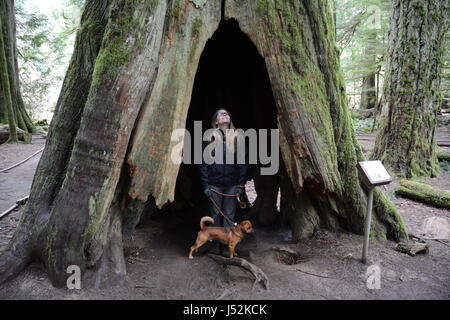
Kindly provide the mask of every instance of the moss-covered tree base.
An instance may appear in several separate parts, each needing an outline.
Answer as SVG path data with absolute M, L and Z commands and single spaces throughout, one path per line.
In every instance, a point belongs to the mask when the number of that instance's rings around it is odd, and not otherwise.
M 448 23 L 449 2 L 445 0 L 430 1 L 426 0 L 418 0 L 410 1 L 394 0 L 393 5 L 393 12 L 391 20 L 387 71 L 381 103 L 382 109 L 379 130 L 371 158 L 381 160 L 385 166 L 403 177 L 408 178 L 419 176 L 426 176 L 435 177 L 439 172 L 439 166 L 436 154 L 437 147 L 435 138 L 436 116 L 440 109 L 439 89 L 441 74 L 441 59 L 444 48 L 444 35 L 447 29 Z
M 20 89 L 19 73 L 17 61 L 16 34 L 14 0 L 5 0 L 0 3 L 0 62 L 1 66 L 0 83 L 0 123 L 7 122 L 10 127 L 11 136 L 9 142 L 17 142 L 16 127 L 28 132 L 32 133 L 36 131 L 35 127 L 25 109 Z

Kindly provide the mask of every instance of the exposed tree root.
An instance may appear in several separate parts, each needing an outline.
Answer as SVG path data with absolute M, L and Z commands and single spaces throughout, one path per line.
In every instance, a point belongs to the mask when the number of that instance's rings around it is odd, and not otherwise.
M 259 282 L 267 291 L 269 287 L 269 280 L 265 273 L 258 267 L 244 259 L 235 257 L 233 258 L 227 258 L 220 256 L 212 254 L 208 254 L 208 256 L 217 262 L 227 265 L 232 265 L 240 267 L 252 273 L 255 278 L 254 285 Z
M 17 234 L 11 241 L 9 246 L 0 256 L 0 284 L 2 284 L 18 275 L 31 261 L 30 248 L 30 241 L 17 241 L 20 234 Z

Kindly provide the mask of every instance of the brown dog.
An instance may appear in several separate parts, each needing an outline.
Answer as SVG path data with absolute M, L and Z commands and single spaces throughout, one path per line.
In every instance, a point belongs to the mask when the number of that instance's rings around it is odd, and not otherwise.
M 198 251 L 196 250 L 209 240 L 217 240 L 229 246 L 230 258 L 235 257 L 235 248 L 238 243 L 244 238 L 247 233 L 253 233 L 253 228 L 251 222 L 248 220 L 243 221 L 238 225 L 234 227 L 207 227 L 203 225 L 207 221 L 214 223 L 214 220 L 208 216 L 203 216 L 200 221 L 200 225 L 201 231 L 199 231 L 195 244 L 190 248 L 189 259 L 193 259 L 192 253 Z

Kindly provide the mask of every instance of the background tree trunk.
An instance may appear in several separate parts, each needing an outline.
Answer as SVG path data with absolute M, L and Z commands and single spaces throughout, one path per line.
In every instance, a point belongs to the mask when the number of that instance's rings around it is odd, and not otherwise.
M 205 45 L 224 21 L 234 19 L 254 46 L 263 62 L 262 70 L 268 74 L 276 110 L 274 114 L 267 112 L 267 116 L 280 130 L 281 174 L 270 181 L 270 192 L 275 191 L 274 185 L 281 184 L 282 204 L 296 240 L 309 236 L 321 226 L 336 230 L 342 228 L 362 234 L 366 200 L 363 185 L 356 168 L 357 161 L 364 159 L 352 128 L 337 51 L 332 13 L 328 2 L 322 1 L 205 1 L 89 0 L 86 4 L 72 59 L 50 128 L 47 144 L 34 179 L 31 193 L 19 226 L 9 247 L 0 258 L 0 282 L 12 277 L 33 257 L 43 261 L 54 286 L 64 286 L 67 275 L 66 268 L 70 265 L 79 265 L 82 271 L 94 270 L 97 284 L 101 283 L 102 276 L 124 275 L 125 269 L 121 235 L 129 236 L 146 207 L 159 208 L 174 200 L 179 166 L 171 161 L 172 148 L 178 143 L 171 140 L 172 129 L 185 128 L 196 74 Z M 406 232 L 401 217 L 380 191 L 374 193 L 374 235 L 396 239 L 405 238 Z M 270 203 L 262 207 L 273 208 Z M 178 177 L 182 180 L 186 172 Z
M 372 158 L 379 159 L 388 167 L 405 177 L 412 177 L 421 175 L 434 176 L 438 173 L 439 167 L 436 152 L 435 130 L 437 113 L 440 109 L 439 92 L 444 35 L 448 27 L 449 4 L 447 0 L 426 0 L 400 1 L 396 0 L 393 4 L 389 41 L 388 62 L 384 87 L 380 125 Z
M 9 127 L 9 135 L 8 142 L 17 142 L 18 140 L 16 124 L 15 115 L 13 111 L 12 99 L 11 94 L 10 78 L 7 67 L 7 62 L 4 37 L 3 36 L 2 19 L 0 16 L 0 83 L 3 90 L 3 97 L 4 103 L 3 108 L 4 120 L 8 121 Z
M 371 109 L 375 107 L 376 105 L 377 100 L 376 95 L 376 74 L 374 73 L 363 78 L 361 94 L 361 98 L 360 109 Z
M 362 81 L 361 96 L 360 109 L 371 109 L 375 107 L 377 102 L 376 78 L 377 48 L 377 30 L 375 27 L 371 27 L 367 32 L 367 37 L 368 37 L 364 54 L 366 61 L 365 69 L 369 69 L 365 76 L 364 76 Z
M 1 36 L 3 41 L 3 49 L 0 53 L 4 60 L 2 63 L 5 69 L 2 73 L 2 79 L 8 79 L 8 84 L 3 80 L 0 86 L 0 122 L 6 122 L 11 126 L 12 140 L 17 141 L 13 128 L 17 126 L 22 129 L 28 132 L 34 132 L 35 128 L 25 108 L 20 89 L 19 70 L 17 60 L 16 35 L 16 29 L 14 5 L 14 0 L 5 0 L 0 3 L 0 19 L 2 32 Z M 7 112 L 11 107 L 12 111 Z

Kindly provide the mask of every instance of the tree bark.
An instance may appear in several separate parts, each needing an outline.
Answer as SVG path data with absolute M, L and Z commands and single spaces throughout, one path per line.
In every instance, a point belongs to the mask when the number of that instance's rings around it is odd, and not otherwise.
M 68 162 L 72 151 L 76 134 L 80 125 L 80 120 L 89 92 L 95 63 L 109 16 L 110 1 L 99 1 L 91 0 L 86 2 L 78 33 L 76 38 L 74 50 L 50 126 L 47 138 L 47 142 L 36 171 L 31 189 L 30 198 L 24 209 L 22 220 L 7 250 L 2 255 L 0 259 L 0 282 L 16 275 L 31 259 L 32 255 L 39 256 L 43 259 L 51 255 L 51 251 L 45 252 L 45 249 L 51 250 L 56 244 L 49 243 L 50 237 L 45 236 L 51 233 L 44 227 L 48 224 L 51 213 L 51 207 L 57 194 L 60 190 L 66 174 Z
M 448 1 L 423 0 L 401 1 L 394 1 L 389 40 L 388 64 L 382 102 L 380 125 L 372 158 L 381 160 L 385 166 L 404 177 L 413 177 L 422 175 L 434 176 L 440 171 L 436 155 L 436 143 L 435 139 L 436 115 L 440 108 L 439 89 L 441 74 L 441 60 L 443 52 L 443 39 L 448 26 Z
M 361 96 L 360 109 L 370 109 L 375 108 L 377 101 L 376 79 L 377 59 L 377 52 L 376 48 L 377 44 L 377 30 L 373 26 L 367 33 L 366 47 L 364 51 L 365 69 L 370 69 L 363 78 L 362 83 L 361 92 Z
M 66 267 L 77 264 L 83 272 L 95 271 L 97 286 L 103 278 L 126 273 L 121 238 L 129 236 L 146 207 L 159 208 L 174 200 L 179 165 L 172 162 L 170 157 L 176 142 L 171 141 L 172 129 L 185 128 L 196 72 L 203 49 L 218 27 L 221 19 L 235 19 L 265 61 L 276 105 L 276 123 L 280 131 L 281 175 L 282 207 L 286 208 L 296 240 L 310 236 L 314 230 L 322 226 L 335 230 L 342 228 L 362 234 L 366 202 L 363 183 L 358 176 L 356 164 L 364 159 L 352 128 L 334 36 L 334 25 L 329 3 L 324 1 L 219 1 L 88 0 L 85 7 L 75 49 L 51 125 L 47 143 L 34 179 L 30 196 L 17 231 L 8 249 L 0 258 L 0 282 L 16 275 L 32 257 L 42 260 L 54 286 L 64 286 L 67 275 Z M 407 234 L 400 215 L 382 193 L 374 191 L 374 234 L 399 240 Z M 273 187 L 279 182 L 269 181 Z
M 377 99 L 376 96 L 376 78 L 375 80 L 376 74 L 374 73 L 367 76 L 363 77 L 361 96 L 360 110 L 361 109 L 370 109 L 375 108 Z
M 35 132 L 35 127 L 26 111 L 20 90 L 19 71 L 17 59 L 16 36 L 16 27 L 14 5 L 14 0 L 5 0 L 0 3 L 0 17 L 2 33 L 2 38 L 4 47 L 0 55 L 4 55 L 5 62 L 1 62 L 5 68 L 9 84 L 3 83 L 0 87 L 0 122 L 7 122 L 13 127 L 17 126 L 22 129 L 28 132 Z M 8 104 L 11 104 L 12 112 L 12 118 L 8 111 Z
M 12 92 L 10 82 L 10 77 L 7 66 L 7 62 L 5 42 L 5 38 L 3 35 L 3 29 L 2 24 L 3 19 L 4 18 L 0 17 L 0 83 L 3 90 L 4 102 L 3 112 L 7 121 L 9 125 L 9 135 L 8 142 L 17 142 L 18 140 L 16 124 L 15 115 L 13 111 L 12 98 Z

